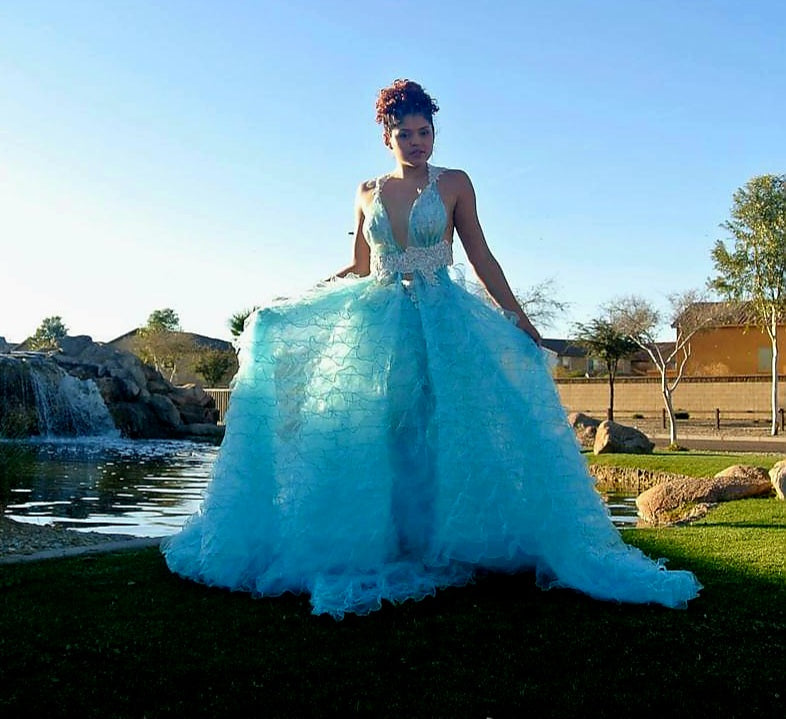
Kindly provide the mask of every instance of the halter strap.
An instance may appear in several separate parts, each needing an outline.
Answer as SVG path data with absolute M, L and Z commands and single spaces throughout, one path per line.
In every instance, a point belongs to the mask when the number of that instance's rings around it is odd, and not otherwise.
M 437 182 L 442 173 L 447 169 L 443 167 L 436 167 L 429 164 L 427 167 L 428 171 L 427 182 L 419 194 L 422 194 L 431 185 Z M 375 198 L 380 198 L 381 191 L 385 183 L 390 177 L 390 172 L 375 178 L 373 191 Z

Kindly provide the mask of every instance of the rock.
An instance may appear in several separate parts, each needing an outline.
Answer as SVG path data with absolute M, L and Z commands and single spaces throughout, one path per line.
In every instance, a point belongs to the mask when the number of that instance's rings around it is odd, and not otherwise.
M 79 355 L 92 345 L 94 344 L 92 338 L 86 335 L 79 336 L 69 336 L 63 337 L 58 340 L 58 346 L 63 354 L 70 357 L 75 357 Z
M 178 408 L 183 424 L 198 424 L 209 423 L 216 424 L 218 416 L 218 409 L 212 408 L 202 407 L 198 405 L 185 405 Z
M 639 516 L 647 522 L 655 524 L 668 524 L 696 517 L 695 507 L 704 505 L 697 514 L 706 513 L 707 508 L 720 502 L 758 496 L 766 496 L 772 491 L 769 477 L 762 468 L 747 467 L 745 472 L 726 474 L 720 473 L 712 478 L 683 478 L 671 480 L 655 486 L 645 491 L 636 498 L 636 504 Z M 758 472 L 746 470 L 762 470 L 766 479 Z
M 594 454 L 609 453 L 619 453 L 650 454 L 655 446 L 644 433 L 635 428 L 623 425 L 605 419 L 597 428 L 593 448 Z
M 6 353 L 10 352 L 13 346 L 6 341 L 5 337 L 0 336 L 0 353 Z
M 769 472 L 769 476 L 776 495 L 776 498 L 783 501 L 785 499 L 784 492 L 784 488 L 786 477 L 786 460 L 781 460 L 772 467 Z
M 770 480 L 768 471 L 761 467 L 749 465 L 732 465 L 724 469 L 714 475 L 715 478 L 731 477 L 741 479 L 743 486 L 745 482 L 758 483 L 763 486 L 769 484 Z
M 180 413 L 170 399 L 162 395 L 152 395 L 149 401 L 159 419 L 166 425 L 176 428 L 182 424 Z
M 157 394 L 168 394 L 172 391 L 173 387 L 170 383 L 161 377 L 146 380 L 147 382 L 147 388 L 149 392 Z
M 598 427 L 602 421 L 580 412 L 573 412 L 568 415 L 568 423 L 573 429 L 579 442 L 583 447 L 588 448 L 593 447 Z
M 94 380 L 100 392 L 105 403 L 109 406 L 113 403 L 127 400 L 123 391 L 122 381 L 113 377 L 99 377 Z
M 123 397 L 128 400 L 133 401 L 142 396 L 142 390 L 133 379 L 120 379 L 119 381 L 122 388 Z
M 95 363 L 85 362 L 79 360 L 68 356 L 57 355 L 53 355 L 52 359 L 62 368 L 70 374 L 81 379 L 96 379 L 103 375 L 101 366 Z
M 161 426 L 157 419 L 152 424 L 149 420 L 150 413 L 142 403 L 128 402 L 110 402 L 108 406 L 116 426 L 124 436 L 135 439 L 140 438 L 157 438 L 156 430 Z
M 193 384 L 189 384 L 174 388 L 170 398 L 176 405 L 181 406 L 191 404 L 198 405 L 204 407 L 214 407 L 214 399 L 200 387 Z

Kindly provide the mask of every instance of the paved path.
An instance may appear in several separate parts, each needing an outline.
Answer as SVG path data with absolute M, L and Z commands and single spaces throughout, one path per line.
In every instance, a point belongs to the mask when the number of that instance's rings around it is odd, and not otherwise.
M 28 562 L 70 557 L 109 552 L 129 550 L 134 550 L 151 547 L 156 547 L 161 543 L 161 538 L 136 538 L 126 540 L 101 542 L 97 544 L 77 547 L 67 547 L 45 550 L 33 553 L 23 554 L 11 554 L 0 557 L 0 565 Z
M 684 436 L 678 434 L 677 443 L 689 449 L 714 451 L 737 452 L 776 453 L 786 455 L 786 435 L 781 435 L 774 437 L 767 435 L 756 437 L 745 435 L 716 437 L 688 434 Z M 668 435 L 653 435 L 649 437 L 659 448 L 668 445 L 669 441 Z

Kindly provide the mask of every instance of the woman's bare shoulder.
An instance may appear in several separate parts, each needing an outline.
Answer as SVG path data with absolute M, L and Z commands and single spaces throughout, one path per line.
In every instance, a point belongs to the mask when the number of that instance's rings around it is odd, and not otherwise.
M 466 172 L 461 169 L 444 169 L 439 176 L 439 181 L 441 189 L 446 195 L 455 197 L 457 198 L 470 195 L 473 191 L 471 180 Z
M 449 184 L 457 189 L 463 186 L 466 186 L 471 183 L 469 176 L 463 169 L 451 168 L 444 168 L 439 175 L 440 183 Z
M 363 206 L 367 206 L 373 197 L 377 183 L 377 179 L 371 179 L 369 180 L 365 180 L 360 183 L 357 189 L 356 196 L 356 202 Z

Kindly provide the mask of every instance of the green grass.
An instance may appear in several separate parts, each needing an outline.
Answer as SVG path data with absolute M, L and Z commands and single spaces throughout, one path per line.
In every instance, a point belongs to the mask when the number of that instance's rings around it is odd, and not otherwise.
M 675 452 L 656 450 L 651 455 L 633 454 L 608 454 L 594 455 L 590 453 L 586 455 L 590 465 L 602 465 L 629 468 L 636 468 L 699 477 L 713 476 L 724 468 L 734 464 L 754 465 L 769 469 L 779 460 L 784 459 L 784 455 L 747 453 L 723 453 L 694 450 L 686 452 Z
M 706 589 L 685 611 L 595 601 L 572 591 L 540 592 L 531 575 L 481 577 L 473 586 L 440 591 L 435 598 L 386 607 L 367 617 L 349 616 L 341 622 L 311 615 L 307 598 L 289 595 L 267 600 L 207 588 L 171 576 L 157 551 L 142 551 L 0 567 L 0 715 L 58 717 L 294 717 L 333 716 L 502 717 L 667 716 L 780 717 L 786 715 L 783 657 L 786 650 L 786 583 L 783 551 L 786 544 L 786 503 L 769 500 L 747 500 L 723 505 L 694 526 L 656 530 L 626 530 L 625 538 L 652 556 L 670 558 L 669 567 L 695 570 Z

